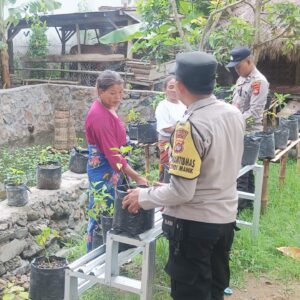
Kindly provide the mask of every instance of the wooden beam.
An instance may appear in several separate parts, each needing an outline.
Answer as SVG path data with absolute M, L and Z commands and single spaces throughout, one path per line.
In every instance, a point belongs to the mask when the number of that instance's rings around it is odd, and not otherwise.
M 300 134 L 298 139 L 294 141 L 290 141 L 288 142 L 288 146 L 283 150 L 279 152 L 278 153 L 275 157 L 275 158 L 272 159 L 271 162 L 276 162 L 281 159 L 281 157 L 291 149 L 296 146 L 296 145 L 300 143 Z
M 77 52 L 80 56 L 81 52 L 80 37 L 80 31 L 79 24 L 76 24 L 76 28 L 77 44 L 77 50 L 78 48 Z M 81 74 L 78 75 L 78 79 L 81 83 L 82 78 Z M 81 64 L 79 61 L 78 66 L 78 70 L 79 70 L 83 69 L 81 68 Z
M 270 161 L 266 159 L 266 160 L 263 161 L 264 169 L 263 182 L 262 191 L 261 208 L 262 213 L 265 213 L 267 209 L 268 201 L 268 187 L 269 171 L 269 167 Z
M 63 41 L 62 33 L 61 35 L 59 31 L 56 26 L 55 29 L 61 42 Z
M 285 180 L 286 170 L 286 166 L 288 158 L 288 153 L 285 153 L 282 158 L 281 160 L 280 173 L 279 180 L 279 184 L 282 186 L 284 184 Z
M 32 58 L 28 58 L 24 61 L 27 62 L 59 62 L 57 63 L 64 62 L 109 62 L 120 61 L 124 61 L 125 59 L 124 55 L 120 54 L 111 54 L 107 55 L 99 54 L 94 53 L 96 54 L 87 54 L 65 55 L 52 55 L 37 57 Z

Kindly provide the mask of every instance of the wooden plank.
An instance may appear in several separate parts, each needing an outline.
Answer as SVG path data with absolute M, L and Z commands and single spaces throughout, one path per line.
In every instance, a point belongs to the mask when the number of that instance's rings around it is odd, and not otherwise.
M 150 70 L 144 69 L 142 69 L 130 68 L 131 72 L 135 74 L 135 75 L 139 75 L 144 74 L 147 79 L 150 73 Z
M 290 141 L 289 145 L 283 150 L 282 150 L 275 156 L 276 157 L 272 159 L 271 162 L 277 162 L 280 158 L 281 160 L 281 157 L 291 149 L 297 145 L 299 142 L 300 144 L 300 134 L 298 139 L 294 141 Z
M 77 81 L 71 81 L 63 80 L 59 80 L 49 79 L 51 80 L 43 79 L 23 79 L 22 81 L 25 83 L 31 82 L 44 83 L 50 83 L 67 84 L 77 85 L 80 83 Z
M 269 167 L 270 161 L 266 159 L 266 160 L 263 161 L 264 168 L 263 181 L 262 192 L 261 207 L 262 213 L 265 213 L 267 208 L 268 202 L 268 187 L 269 171 Z
M 24 62 L 104 62 L 121 61 L 125 60 L 124 55 L 120 54 L 111 54 L 107 55 L 99 54 L 78 54 L 74 55 L 51 55 L 39 57 L 31 58 L 28 59 Z

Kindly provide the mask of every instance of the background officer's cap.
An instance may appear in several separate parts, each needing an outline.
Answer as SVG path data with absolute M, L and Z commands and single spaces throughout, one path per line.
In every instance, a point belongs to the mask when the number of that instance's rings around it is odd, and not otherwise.
M 216 71 L 217 67 L 217 62 L 214 56 L 204 52 L 196 51 L 194 52 L 189 52 L 181 53 L 176 55 L 176 69 L 175 71 L 176 79 L 184 83 L 184 84 L 190 92 L 197 94 L 209 94 L 213 91 L 215 84 Z
M 243 47 L 236 47 L 238 48 L 234 48 L 230 53 L 230 62 L 225 66 L 230 68 L 232 67 L 235 67 L 237 65 L 243 60 L 250 56 L 251 52 L 249 48 Z

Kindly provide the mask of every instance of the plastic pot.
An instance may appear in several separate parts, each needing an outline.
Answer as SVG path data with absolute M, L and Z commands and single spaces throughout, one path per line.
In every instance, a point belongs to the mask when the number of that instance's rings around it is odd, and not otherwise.
M 113 219 L 114 218 L 110 216 L 106 216 L 101 214 L 101 219 L 102 231 L 103 239 L 103 243 L 106 244 L 106 242 L 107 232 L 112 229 Z
M 123 198 L 127 195 L 128 186 L 119 186 L 117 189 L 115 203 L 113 221 L 113 230 L 118 234 L 124 234 L 129 236 L 134 237 L 152 228 L 154 224 L 154 209 L 148 210 L 140 209 L 137 214 L 133 214 L 129 213 L 127 209 L 122 209 L 122 202 Z
M 83 174 L 87 172 L 88 152 L 88 150 L 82 150 L 75 148 L 73 148 L 70 154 L 70 158 L 69 167 L 70 171 L 71 171 L 78 174 Z
M 97 248 L 102 245 L 103 245 L 103 237 L 102 230 L 98 227 L 96 227 L 93 232 L 92 247 L 93 250 Z M 105 249 L 103 249 L 103 254 L 105 251 Z
M 300 111 L 299 111 L 292 116 L 298 120 L 298 129 L 300 133 Z
M 270 159 L 275 157 L 275 148 L 274 133 L 269 131 L 267 132 L 259 132 L 255 133 L 255 136 L 261 137 L 261 141 L 260 145 L 258 158 L 261 159 Z
M 169 167 L 168 165 L 164 165 L 164 172 L 163 179 L 163 183 L 169 183 L 170 181 L 171 174 L 170 176 L 169 171 Z
M 37 167 L 37 188 L 40 189 L 55 190 L 60 188 L 61 182 L 61 177 L 62 173 L 60 164 L 57 162 L 49 162 L 46 164 L 39 164 Z
M 289 137 L 289 128 L 287 127 L 280 127 L 274 130 L 275 150 L 276 149 L 285 149 L 287 145 Z
M 25 184 L 19 185 L 13 185 L 7 184 L 6 186 L 7 204 L 10 206 L 14 206 L 18 207 L 26 205 L 28 201 L 28 188 Z
M 33 260 L 31 265 L 30 284 L 30 288 L 29 292 L 31 300 L 64 300 L 65 270 L 67 266 L 67 261 L 65 258 L 53 256 L 50 256 L 50 261 L 55 261 L 59 263 L 59 267 L 47 268 L 43 268 L 39 266 L 41 262 L 45 261 L 45 257 L 39 257 Z
M 249 135 L 245 135 L 244 138 L 244 150 L 242 158 L 242 164 L 243 166 L 250 165 L 254 165 L 258 159 L 260 146 L 261 142 L 261 137 L 257 136 Z
M 298 130 L 299 132 L 298 125 L 298 119 L 295 117 L 292 116 L 287 119 L 284 118 L 280 118 L 280 125 L 281 127 L 285 127 L 289 128 L 289 140 L 297 140 L 298 138 Z
M 145 144 L 149 144 L 157 142 L 156 122 L 157 121 L 148 121 L 147 123 L 143 124 L 138 124 L 137 128 L 138 130 L 138 142 L 141 143 Z
M 137 140 L 138 138 L 138 125 L 135 123 L 129 123 L 128 126 L 128 135 L 131 140 Z

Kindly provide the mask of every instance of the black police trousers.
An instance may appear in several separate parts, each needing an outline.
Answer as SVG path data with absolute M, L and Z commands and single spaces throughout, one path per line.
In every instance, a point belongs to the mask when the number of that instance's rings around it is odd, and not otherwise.
M 255 181 L 254 177 L 253 170 L 250 170 L 250 171 L 246 173 L 237 179 L 237 190 L 245 192 L 254 193 L 255 189 Z M 253 201 L 251 200 L 246 199 L 242 198 L 239 198 L 238 203 L 238 211 L 240 212 L 244 209 L 253 207 Z
M 174 300 L 224 300 L 224 289 L 229 286 L 230 275 L 229 264 L 229 253 L 233 242 L 235 223 L 223 224 L 214 224 L 182 220 L 183 222 L 183 232 L 181 241 L 169 237 L 169 258 L 165 269 L 171 278 L 171 295 Z

